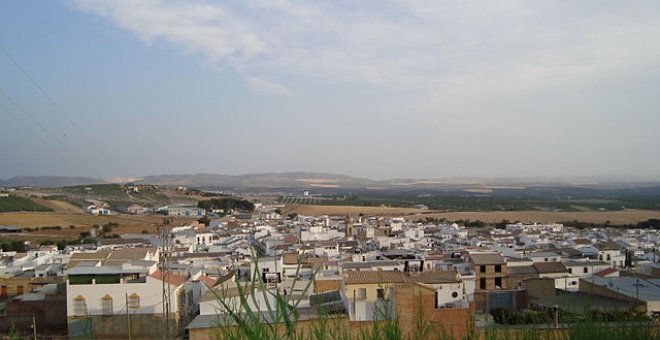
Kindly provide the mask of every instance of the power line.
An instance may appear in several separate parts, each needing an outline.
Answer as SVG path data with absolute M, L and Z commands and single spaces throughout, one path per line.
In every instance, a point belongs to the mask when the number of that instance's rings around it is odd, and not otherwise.
M 57 112 L 65 118 L 74 128 L 78 130 L 81 134 L 99 153 L 108 163 L 115 167 L 123 174 L 122 170 L 117 162 L 114 162 L 103 149 L 96 142 L 96 141 L 87 134 L 84 129 L 61 108 L 44 89 L 10 53 L 0 44 L 0 49 L 8 58 L 11 62 L 30 82 L 37 90 L 41 94 L 45 97 L 48 102 L 55 108 Z
M 0 109 L 1 109 L 6 112 L 16 121 L 27 131 L 34 137 L 39 140 L 42 144 L 48 148 L 50 148 L 62 158 L 64 158 L 62 156 L 57 149 L 53 147 L 53 145 L 48 143 L 28 125 L 18 118 L 18 116 L 11 110 L 6 107 L 0 101 Z
M 37 120 L 33 115 L 10 96 L 6 92 L 0 88 L 0 94 L 7 98 L 16 108 L 25 115 L 55 143 L 56 143 L 66 151 L 71 157 L 71 158 L 79 163 L 88 170 L 93 173 L 97 177 L 101 177 L 98 173 L 75 154 L 66 144 L 61 141 L 46 127 Z

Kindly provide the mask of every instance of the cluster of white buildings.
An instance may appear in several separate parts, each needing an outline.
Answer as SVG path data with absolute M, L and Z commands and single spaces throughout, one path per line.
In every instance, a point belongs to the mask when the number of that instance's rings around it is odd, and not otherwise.
M 3 252 L 0 272 L 5 279 L 30 273 L 35 277 L 60 277 L 65 290 L 69 334 L 75 336 L 83 334 L 92 322 L 97 332 L 103 329 L 119 331 L 113 318 L 132 317 L 143 326 L 140 331 L 145 336 L 158 336 L 166 308 L 177 332 L 188 332 L 191 338 L 217 326 L 217 315 L 229 312 L 230 308 L 248 308 L 264 313 L 281 298 L 304 313 L 322 305 L 338 309 L 352 321 L 375 320 L 382 310 L 402 317 L 414 294 L 428 294 L 433 303 L 428 312 L 442 318 L 469 312 L 471 306 L 484 313 L 494 308 L 530 308 L 532 301 L 542 307 L 545 295 L 580 293 L 582 285 L 596 285 L 613 293 L 608 299 L 629 297 L 649 315 L 660 313 L 660 257 L 656 249 L 660 239 L 659 230 L 588 229 L 578 230 L 558 224 L 514 223 L 503 228 L 469 228 L 453 223 L 420 223 L 398 218 L 355 216 L 298 216 L 289 220 L 265 206 L 250 219 L 223 218 L 210 221 L 209 225 L 194 223 L 170 228 L 170 245 L 164 245 L 156 235 L 123 235 L 118 239 L 105 239 L 90 247 L 70 247 L 66 250 L 44 247 L 24 253 Z M 630 277 L 642 280 L 631 297 Z

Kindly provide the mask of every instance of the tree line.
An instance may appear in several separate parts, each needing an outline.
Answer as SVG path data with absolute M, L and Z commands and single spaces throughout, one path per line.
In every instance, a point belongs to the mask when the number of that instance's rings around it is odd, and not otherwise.
M 221 209 L 225 211 L 232 210 L 236 210 L 244 212 L 252 212 L 255 208 L 254 204 L 246 200 L 242 200 L 229 197 L 198 201 L 198 207 L 206 210 L 210 210 Z

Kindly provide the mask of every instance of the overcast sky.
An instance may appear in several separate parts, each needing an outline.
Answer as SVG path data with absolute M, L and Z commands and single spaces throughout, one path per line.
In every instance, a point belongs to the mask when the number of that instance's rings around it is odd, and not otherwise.
M 287 1 L 283 0 L 189 1 L 115 0 L 39 1 L 1 1 L 0 7 L 0 179 L 18 175 L 80 175 L 98 177 L 129 177 L 168 173 L 236 173 L 304 171 L 332 172 L 371 178 L 437 178 L 458 176 L 511 177 L 609 176 L 660 180 L 660 1 Z

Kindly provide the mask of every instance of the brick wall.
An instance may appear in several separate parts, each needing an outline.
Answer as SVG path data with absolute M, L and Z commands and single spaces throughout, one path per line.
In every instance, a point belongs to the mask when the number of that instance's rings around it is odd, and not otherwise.
M 474 308 L 457 308 L 435 309 L 435 291 L 416 284 L 401 284 L 396 286 L 396 312 L 405 337 L 415 334 L 420 334 L 423 325 L 427 325 L 430 329 L 430 334 L 425 337 L 433 336 L 444 333 L 458 339 L 464 337 L 467 333 L 470 323 L 470 319 L 474 312 Z M 419 322 L 424 319 L 427 322 Z
M 502 289 L 506 289 L 510 287 L 507 276 L 508 274 L 508 269 L 506 264 L 501 264 L 499 273 L 495 270 L 496 266 L 494 265 L 484 265 L 485 269 L 485 272 L 481 272 L 482 266 L 478 265 L 475 265 L 474 268 L 476 275 L 476 289 L 478 290 L 482 289 L 480 283 L 482 278 L 486 280 L 486 290 L 492 290 L 496 289 L 496 284 L 495 279 L 498 278 L 501 280 L 499 287 Z
M 555 279 L 550 279 L 532 278 L 524 281 L 524 286 L 527 291 L 529 302 L 550 297 L 557 295 L 557 292 L 555 286 Z
M 32 334 L 32 321 L 34 316 L 39 334 L 48 335 L 67 335 L 66 294 L 59 294 L 57 295 L 48 295 L 44 301 L 10 301 L 6 307 L 5 316 L 0 318 L 0 333 L 7 333 L 13 327 L 23 334 Z

